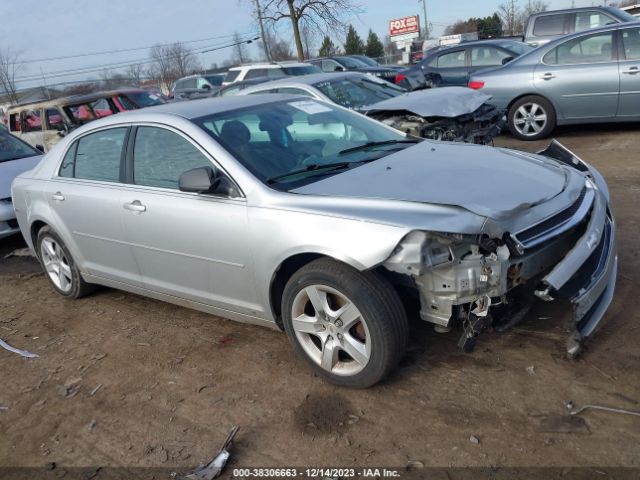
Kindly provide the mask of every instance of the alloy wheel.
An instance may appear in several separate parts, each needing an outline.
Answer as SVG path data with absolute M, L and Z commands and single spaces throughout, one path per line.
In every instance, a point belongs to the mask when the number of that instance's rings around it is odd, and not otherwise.
M 310 285 L 299 291 L 292 304 L 292 325 L 295 335 L 306 354 L 324 370 L 336 375 L 350 376 L 357 374 L 363 370 L 369 361 L 371 354 L 371 337 L 365 319 L 354 303 L 336 289 L 323 285 Z
M 70 264 L 63 250 L 57 241 L 50 237 L 46 237 L 42 240 L 40 249 L 42 261 L 45 269 L 52 283 L 62 292 L 67 293 L 72 289 L 73 283 L 73 276 Z
M 546 127 L 548 119 L 547 117 L 547 113 L 541 105 L 533 102 L 521 105 L 515 112 L 513 123 L 516 130 L 523 136 L 534 136 L 540 133 Z

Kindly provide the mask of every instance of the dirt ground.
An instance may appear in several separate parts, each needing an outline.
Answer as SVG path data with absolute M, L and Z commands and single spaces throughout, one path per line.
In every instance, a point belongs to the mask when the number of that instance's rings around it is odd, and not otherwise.
M 19 466 L 42 467 L 51 462 L 68 466 L 114 466 L 188 469 L 213 457 L 232 425 L 240 425 L 232 460 L 232 466 L 405 466 L 410 460 L 437 467 L 498 466 L 579 466 L 640 467 L 640 417 L 592 411 L 568 421 L 565 401 L 640 410 L 640 312 L 633 303 L 640 281 L 639 246 L 640 166 L 638 125 L 583 127 L 559 130 L 558 138 L 576 153 L 599 168 L 608 181 L 618 222 L 620 267 L 615 298 L 604 325 L 577 361 L 564 359 L 564 323 L 570 311 L 564 306 L 538 303 L 525 322 L 507 333 L 489 333 L 480 338 L 475 353 L 463 354 L 455 347 L 459 332 L 438 336 L 426 325 L 414 322 L 411 348 L 397 371 L 384 383 L 363 392 L 337 388 L 315 377 L 293 353 L 284 334 L 253 326 L 247 326 L 139 296 L 107 289 L 78 301 L 66 301 L 53 292 L 33 258 L 4 256 L 25 245 L 18 236 L 0 241 L 0 339 L 38 354 L 40 358 L 26 359 L 0 348 L 0 467 Z M 496 144 L 534 151 L 547 142 L 523 143 L 503 135 Z

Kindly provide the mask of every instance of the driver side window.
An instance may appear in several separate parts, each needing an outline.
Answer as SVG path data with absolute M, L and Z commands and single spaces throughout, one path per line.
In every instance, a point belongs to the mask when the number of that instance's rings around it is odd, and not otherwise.
M 154 127 L 138 127 L 135 139 L 133 157 L 134 183 L 140 185 L 175 189 L 179 189 L 179 177 L 184 172 L 198 167 L 213 166 L 211 161 L 197 148 L 190 142 L 179 134 L 166 129 Z

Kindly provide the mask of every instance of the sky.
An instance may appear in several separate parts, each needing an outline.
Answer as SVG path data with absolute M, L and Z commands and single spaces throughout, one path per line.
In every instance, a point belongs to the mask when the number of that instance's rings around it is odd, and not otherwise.
M 235 31 L 248 37 L 257 32 L 257 26 L 251 16 L 251 0 L 110 0 L 0 0 L 0 17 L 2 21 L 0 32 L 0 48 L 18 51 L 22 60 L 26 62 L 18 76 L 25 79 L 19 83 L 20 88 L 74 81 L 100 75 L 99 72 L 78 75 L 51 77 L 55 72 L 94 66 L 98 69 L 123 62 L 148 60 L 148 47 L 157 43 L 186 42 L 188 46 L 197 51 L 220 47 L 230 43 Z M 422 21 L 423 6 L 416 0 L 356 0 L 362 11 L 348 20 L 364 39 L 370 28 L 382 38 L 386 34 L 389 20 L 419 13 Z M 491 15 L 504 0 L 426 0 L 428 19 L 436 36 L 442 34 L 445 27 L 459 19 Z M 197 59 L 205 67 L 210 67 L 212 63 L 221 63 L 233 53 L 231 47 L 197 55 Z M 43 61 L 47 59 L 98 52 L 136 48 L 140 50 Z M 551 9 L 571 7 L 572 0 L 547 0 Z M 281 21 L 279 33 L 284 40 L 293 42 L 289 25 Z M 604 3 L 596 0 L 573 0 L 576 7 Z M 251 55 L 258 56 L 257 45 L 249 45 Z M 342 43 L 341 34 L 333 35 L 334 43 Z

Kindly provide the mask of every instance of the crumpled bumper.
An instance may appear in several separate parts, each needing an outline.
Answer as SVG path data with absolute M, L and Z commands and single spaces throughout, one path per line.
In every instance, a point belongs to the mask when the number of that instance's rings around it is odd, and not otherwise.
M 572 333 L 567 341 L 567 353 L 572 357 L 578 354 L 585 339 L 594 333 L 601 322 L 607 309 L 612 302 L 616 280 L 618 263 L 616 243 L 616 225 L 609 204 L 608 190 L 603 178 L 593 167 L 587 165 L 565 148 L 556 142 L 554 146 L 557 152 L 544 151 L 540 153 L 564 161 L 568 159 L 567 154 L 572 156 L 570 162 L 572 166 L 588 173 L 588 185 L 594 192 L 594 199 L 589 213 L 590 217 L 584 233 L 569 252 L 542 280 L 545 289 L 536 290 L 536 295 L 544 300 L 552 300 L 556 298 L 568 299 L 573 305 L 573 316 L 571 326 Z

